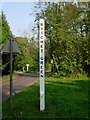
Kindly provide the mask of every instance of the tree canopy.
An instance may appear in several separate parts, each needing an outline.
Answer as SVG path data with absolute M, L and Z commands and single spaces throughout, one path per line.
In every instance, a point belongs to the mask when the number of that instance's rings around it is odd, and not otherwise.
M 2 45 L 0 48 L 1 49 L 5 44 L 8 40 L 9 38 L 12 34 L 12 32 L 11 31 L 8 23 L 4 12 L 2 11 L 1 10 L 0 19 L 0 31 L 2 35 L 1 36 L 1 41 L 0 45 Z
M 34 37 L 31 38 L 29 42 L 28 43 L 28 39 L 24 37 L 17 37 L 13 36 L 8 23 L 5 15 L 3 11 L 1 12 L 0 21 L 1 27 L 0 31 L 2 35 L 1 41 L 2 39 L 0 46 L 0 48 L 1 50 L 9 39 L 12 34 L 14 40 L 16 41 L 18 46 L 19 46 L 21 52 L 21 56 L 20 54 L 15 55 L 17 54 L 14 55 L 13 53 L 13 70 L 22 70 L 23 66 L 25 68 L 27 63 L 28 65 L 29 63 L 29 70 L 30 72 L 34 71 L 32 72 L 38 71 L 39 67 L 38 69 L 39 66 L 38 63 L 39 65 L 38 54 L 39 56 L 38 52 L 38 48 L 37 43 Z M 3 54 L 2 57 L 2 69 L 3 67 L 2 72 L 4 74 L 8 74 L 10 71 L 10 55 L 8 54 Z
M 90 60 L 89 55 L 89 37 L 88 39 L 89 34 L 89 30 L 90 26 L 89 21 L 89 4 L 87 3 L 78 3 L 78 7 L 76 4 L 68 3 L 53 3 L 55 2 L 49 3 L 42 3 L 44 2 L 40 3 L 36 6 L 39 6 L 38 9 L 41 9 L 41 12 L 37 14 L 36 15 L 37 26 L 40 16 L 42 16 L 45 20 L 45 34 L 47 39 L 46 43 L 47 41 L 49 43 L 49 47 L 48 51 L 50 55 L 50 59 L 52 66 L 51 70 L 53 75 L 57 77 L 62 76 L 67 76 L 71 75 L 78 76 L 81 74 L 83 74 L 88 71 L 90 65 L 89 60 Z
M 12 32 L 11 31 L 8 23 L 5 15 L 3 11 L 1 11 L 0 18 L 0 35 L 1 33 L 0 42 L 0 49 L 2 49 L 8 40 L 9 38 L 12 34 Z M 9 72 L 9 66 L 10 62 L 9 55 L 3 54 L 2 57 L 2 64 L 3 68 L 2 66 L 3 69 L 2 70 L 3 72 L 1 73 L 6 74 Z
M 37 45 L 35 41 L 35 39 L 36 38 L 32 37 L 29 43 L 27 38 L 17 37 L 15 39 L 21 51 L 21 55 L 17 55 L 15 58 L 15 60 L 14 65 L 16 70 L 21 70 L 21 69 L 26 67 L 26 64 L 29 64 L 29 71 L 32 72 L 38 71 L 38 49 Z
M 51 70 L 52 75 L 56 77 L 65 76 L 79 76 L 83 74 L 85 74 L 89 75 L 90 71 L 89 69 L 90 65 L 90 60 L 89 43 L 90 45 L 89 38 L 90 22 L 90 17 L 89 12 L 90 14 L 89 5 L 90 7 L 90 2 L 84 3 L 79 2 L 78 4 L 71 3 L 57 2 L 59 3 L 49 2 L 38 2 L 35 7 L 36 11 L 38 11 L 36 14 L 36 19 L 35 21 L 39 32 L 39 18 L 41 17 L 45 19 L 45 62 L 46 60 L 45 65 L 46 70 Z M 25 68 L 27 63 L 28 65 L 29 63 L 29 70 L 34 72 L 39 70 L 39 58 L 38 37 L 36 41 L 35 37 L 31 37 L 30 41 L 28 43 L 28 39 L 24 37 L 17 37 L 13 36 L 18 45 L 20 49 L 22 54 L 20 55 L 14 55 L 14 69 L 17 70 L 21 70 L 23 66 Z M 0 49 L 4 46 L 7 41 L 12 34 L 8 23 L 6 19 L 6 17 L 3 11 L 2 12 L 0 16 L 0 25 L 3 25 L 0 29 L 0 34 L 2 31 L 2 41 L 0 45 Z M 7 55 L 3 55 L 2 57 L 3 69 L 9 71 L 9 56 Z M 40 34 L 38 33 L 37 37 Z

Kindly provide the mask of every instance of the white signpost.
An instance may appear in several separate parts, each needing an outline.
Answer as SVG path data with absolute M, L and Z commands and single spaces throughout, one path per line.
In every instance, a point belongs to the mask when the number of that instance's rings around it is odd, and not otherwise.
M 27 70 L 28 71 L 29 64 L 26 64 Z
M 39 29 L 40 27 L 39 41 L 39 46 L 40 50 L 39 48 L 40 60 L 39 59 L 40 63 L 40 111 L 44 111 L 45 109 L 45 87 L 44 78 L 45 74 L 44 67 L 44 63 L 45 59 L 44 54 L 45 44 L 44 39 L 45 35 L 44 34 L 44 30 L 45 24 L 44 23 L 44 19 L 40 19 L 40 25 Z

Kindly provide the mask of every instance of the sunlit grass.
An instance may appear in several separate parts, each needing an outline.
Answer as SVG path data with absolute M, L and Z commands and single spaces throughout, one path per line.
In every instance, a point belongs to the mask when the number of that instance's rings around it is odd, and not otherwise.
M 46 85 L 45 89 L 46 93 L 46 108 L 44 112 L 40 112 L 39 109 L 39 82 L 38 82 L 32 86 L 25 89 L 21 93 L 17 94 L 13 97 L 13 109 L 11 113 L 10 109 L 10 105 L 9 101 L 7 101 L 4 103 L 3 104 L 3 118 L 8 118 L 12 117 L 13 119 L 13 120 L 19 117 L 20 118 L 57 118 L 87 118 L 88 116 L 88 78 L 76 79 L 67 79 L 53 78 L 47 77 L 45 80 L 45 85 Z

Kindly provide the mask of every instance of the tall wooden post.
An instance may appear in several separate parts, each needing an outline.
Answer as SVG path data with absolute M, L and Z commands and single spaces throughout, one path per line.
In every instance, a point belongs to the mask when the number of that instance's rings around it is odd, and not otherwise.
M 45 50 L 44 52 L 45 47 L 45 43 L 44 38 L 45 37 L 44 32 L 44 27 L 45 27 L 44 23 L 44 19 L 40 19 L 40 25 L 39 29 L 40 27 L 39 41 L 39 46 L 40 50 L 39 48 L 40 60 L 40 111 L 44 111 L 45 109 L 45 79 L 44 81 L 45 75 L 44 65 L 45 59 L 45 54 L 44 56 L 45 52 L 44 54 Z

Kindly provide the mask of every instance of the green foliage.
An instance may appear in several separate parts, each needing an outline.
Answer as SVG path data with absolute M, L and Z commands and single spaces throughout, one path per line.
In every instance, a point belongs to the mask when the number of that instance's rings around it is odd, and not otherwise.
M 89 68 L 90 64 L 89 59 L 90 61 L 89 48 L 89 38 L 88 40 L 89 32 L 89 26 L 90 28 L 88 16 L 89 12 L 89 7 L 88 3 L 78 3 L 78 6 L 75 5 L 71 3 L 48 3 L 44 5 L 42 12 L 36 17 L 37 21 L 40 16 L 43 16 L 45 20 L 45 33 L 48 43 L 49 43 L 48 48 L 46 47 L 47 50 L 49 55 L 48 55 L 50 59 L 49 61 L 52 61 L 51 66 L 52 64 L 52 68 L 51 70 L 53 75 L 62 76 L 71 76 L 69 75 L 78 76 L 79 74 L 83 74 L 85 73 L 84 71 L 85 69 L 86 73 Z
M 12 33 L 11 34 L 10 28 L 6 19 L 6 17 L 3 11 L 1 11 L 0 18 L 0 35 L 1 33 L 0 40 L 1 40 L 0 43 L 0 49 L 2 49 L 8 40 Z M 3 70 L 2 68 L 2 74 L 8 74 L 9 72 L 10 66 L 9 68 L 10 62 L 10 61 L 9 57 L 10 59 L 9 55 L 5 54 L 3 55 L 2 56 L 2 66 Z
M 29 41 L 25 38 L 19 37 L 14 37 L 14 39 L 17 43 L 17 44 L 19 47 L 21 51 L 21 56 L 20 54 L 14 55 L 13 56 L 13 70 L 22 70 L 23 66 L 26 70 L 26 64 L 29 64 L 29 71 L 38 71 L 38 63 L 39 65 L 38 58 L 38 48 L 36 43 L 34 39 L 34 37 L 32 37 L 30 42 L 27 42 Z M 10 28 L 6 19 L 6 17 L 3 11 L 2 10 L 0 17 L 0 34 L 2 34 L 2 40 L 0 44 L 0 49 L 2 49 L 8 40 L 9 38 L 12 34 L 10 30 Z M 8 74 L 10 71 L 10 55 L 8 54 L 3 54 L 2 57 L 2 66 L 3 74 Z
M 9 25 L 6 19 L 6 17 L 3 11 L 1 11 L 0 18 L 0 28 L 1 26 L 0 30 L 1 28 L 0 32 L 2 29 L 2 38 L 1 36 L 2 40 L 1 42 L 3 43 L 1 43 L 2 45 L 2 48 L 8 40 L 12 33 L 11 33 Z M 0 47 L 0 49 L 1 49 L 1 48 Z
M 29 43 L 28 40 L 25 38 L 15 37 L 17 38 L 15 38 L 18 45 L 21 51 L 21 56 L 19 53 L 15 58 L 15 60 L 14 65 L 16 70 L 22 70 L 23 67 L 26 68 L 26 64 L 29 64 L 29 71 L 38 71 L 38 49 L 36 44 L 34 40 L 34 39 L 33 37 Z

